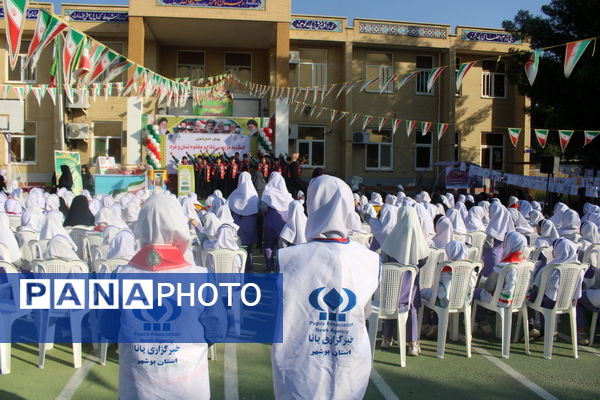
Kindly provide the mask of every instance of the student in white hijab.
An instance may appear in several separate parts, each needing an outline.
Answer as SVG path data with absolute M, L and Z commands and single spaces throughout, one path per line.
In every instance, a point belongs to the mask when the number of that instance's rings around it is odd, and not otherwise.
M 228 224 L 233 227 L 237 231 L 239 228 L 235 223 L 230 210 L 226 203 L 224 205 L 220 207 L 218 211 L 215 214 L 219 220 L 221 224 Z
M 253 183 L 251 175 L 247 171 L 242 171 L 238 178 L 238 187 L 228 196 L 227 203 L 235 224 L 239 226 L 238 233 L 242 245 L 246 250 L 248 255 L 245 269 L 247 273 L 253 271 L 253 250 L 254 246 L 258 241 L 258 221 L 260 202 L 259 196 Z
M 288 214 L 289 204 L 294 200 L 288 191 L 283 177 L 277 172 L 272 172 L 262 195 L 261 210 L 264 214 L 263 233 L 263 248 L 267 272 L 274 271 L 276 267 L 274 263 L 273 254 L 276 249 L 281 232 L 288 218 Z
M 589 222 L 584 222 L 581 226 L 581 237 L 578 242 L 579 246 L 579 251 L 581 255 L 591 246 L 595 244 L 600 244 L 600 234 L 597 226 L 593 223 L 588 221 Z
M 50 211 L 46 214 L 44 222 L 41 228 L 40 235 L 40 240 L 50 240 L 55 236 L 60 235 L 65 236 L 70 242 L 74 250 L 77 250 L 77 246 L 63 226 L 63 221 L 62 214 L 58 211 Z
M 60 258 L 73 261 L 76 260 L 80 260 L 74 249 L 70 237 L 62 235 L 56 235 L 49 241 L 46 250 L 44 254 L 44 259 L 56 258 Z
M 203 242 L 203 248 L 206 250 L 220 249 L 239 250 L 239 247 L 237 243 L 236 228 L 228 224 L 221 224 L 217 230 L 215 239 L 209 240 Z M 241 273 L 245 272 L 241 256 L 235 256 L 233 263 L 233 273 Z M 209 270 L 214 271 L 215 266 L 213 263 L 211 258 L 207 258 L 207 263 L 206 265 Z
M 208 347 L 206 343 L 176 343 L 178 350 L 176 354 L 177 362 L 162 365 L 157 362 L 165 358 L 164 354 L 148 355 L 135 350 L 140 344 L 120 342 L 119 347 L 119 398 L 123 400 L 164 398 L 183 399 L 210 399 L 209 369 L 207 359 Z M 142 247 L 127 266 L 118 268 L 117 273 L 207 273 L 206 268 L 196 266 L 187 261 L 184 256 L 191 242 L 191 238 L 186 218 L 176 200 L 166 193 L 155 193 L 145 202 L 140 212 L 138 227 Z M 190 321 L 199 321 L 208 312 L 213 312 L 214 308 L 204 308 L 199 306 L 195 309 L 188 307 L 182 310 L 182 314 L 171 322 L 171 331 L 182 330 L 182 325 L 189 325 Z M 140 328 L 139 321 L 135 316 L 133 310 L 122 310 L 120 316 L 120 330 L 126 334 Z M 198 329 L 203 332 L 208 342 L 215 342 L 224 336 L 223 325 L 224 320 L 215 318 L 211 329 L 203 329 L 200 321 Z M 147 363 L 140 362 L 148 359 L 156 361 Z M 218 337 L 211 337 L 213 331 Z
M 565 237 L 571 240 L 577 240 L 578 238 L 581 226 L 581 222 L 578 213 L 575 211 L 570 209 L 564 212 L 560 228 L 558 230 L 560 236 Z
M 538 223 L 544 219 L 543 215 L 540 211 L 533 209 L 532 210 L 529 214 L 528 220 L 530 225 L 533 227 L 537 227 Z
M 456 203 L 453 209 L 454 209 L 458 210 L 463 220 L 468 216 L 468 212 L 464 202 L 460 201 Z M 449 208 L 448 212 L 450 210 Z
M 21 226 L 19 227 L 19 231 L 31 232 L 39 234 L 42 224 L 38 218 L 32 211 L 26 210 L 21 215 Z
M 134 234 L 128 230 L 122 230 L 117 232 L 110 244 L 107 255 L 107 259 L 122 258 L 129 260 L 136 254 L 136 242 Z
M 117 219 L 111 209 L 107 207 L 102 207 L 95 216 L 95 222 L 96 226 L 95 226 L 94 230 L 102 232 L 107 226 L 112 225 L 119 226 L 117 227 L 123 228 L 122 224 Z
M 487 239 L 482 253 L 483 269 L 481 274 L 486 277 L 492 272 L 494 266 L 500 262 L 503 250 L 502 242 L 505 240 L 506 234 L 515 230 L 515 227 L 509 211 L 498 201 L 494 201 L 490 206 L 490 222 L 487 227 L 486 231 L 487 235 Z
M 307 217 L 304 213 L 304 209 L 302 203 L 297 200 L 290 203 L 288 213 L 288 219 L 280 234 L 280 238 L 285 241 L 286 247 L 290 245 L 295 245 L 307 242 L 305 231 L 306 229 Z
M 190 228 L 194 229 L 201 226 L 201 223 L 195 208 L 192 201 L 189 197 L 181 197 L 181 204 L 184 214 L 188 219 L 188 223 Z
M 382 206 L 383 204 L 383 200 L 381 194 L 380 194 L 376 192 L 372 192 L 371 194 L 371 198 L 369 202 L 371 204 L 375 206 Z
M 97 199 L 93 199 L 89 201 L 89 208 L 93 215 L 96 216 L 99 211 L 101 207 L 100 201 Z
M 487 226 L 489 223 L 489 216 L 490 202 L 486 201 L 480 201 L 478 204 L 478 206 L 482 207 L 484 211 L 483 223 Z
M 350 187 L 340 179 L 327 175 L 322 175 L 311 180 L 307 191 L 307 204 L 308 218 L 306 231 L 308 242 L 280 250 L 278 256 L 281 273 L 285 276 L 283 283 L 283 310 L 280 316 L 283 329 L 283 343 L 274 343 L 272 349 L 272 362 L 275 399 L 362 399 L 368 386 L 372 359 L 365 321 L 365 308 L 379 284 L 379 259 L 377 254 L 348 239 L 352 226 L 354 206 Z M 322 336 L 315 325 L 319 322 L 325 323 L 329 317 L 344 322 L 347 337 L 353 338 L 352 343 L 332 343 L 326 346 L 328 351 L 319 356 L 311 355 L 323 349 L 323 344 L 307 340 L 310 335 Z M 332 307 L 323 300 L 324 296 L 337 298 L 341 303 Z M 331 308 L 331 314 L 323 311 Z
M 562 223 L 564 214 L 569 208 L 567 205 L 561 202 L 559 202 L 555 204 L 553 216 L 550 218 L 558 230 L 560 228 Z
M 124 219 L 126 223 L 130 224 L 135 223 L 138 219 L 139 213 L 141 208 L 139 203 L 137 199 L 131 199 L 127 204 L 124 210 Z
M 113 198 L 112 197 L 108 195 L 104 195 L 100 200 L 102 208 L 103 207 L 105 207 L 109 208 L 115 203 Z
M 448 217 L 442 216 L 437 219 L 435 226 L 435 234 L 432 239 L 432 244 L 434 248 L 441 249 L 445 248 L 447 244 L 453 240 L 454 233 L 451 221 Z
M 519 205 L 519 200 L 518 198 L 514 196 L 510 196 L 508 199 L 506 208 L 507 207 L 509 209 L 513 208 L 518 209 Z
M 20 261 L 22 257 L 20 249 L 17 241 L 14 234 L 10 228 L 9 229 L 10 224 L 7 216 L 3 211 L 0 215 L 0 243 L 5 245 L 8 249 L 9 255 L 8 259 L 3 260 L 15 264 L 17 267 L 20 266 Z
M 446 193 L 446 195 L 444 196 L 447 200 L 449 205 L 449 208 L 453 208 L 455 206 L 455 202 L 454 195 L 451 193 Z
M 423 204 L 419 203 L 414 203 L 414 207 L 418 215 L 423 233 L 428 243 L 435 234 L 434 224 L 434 220 Z
M 484 215 L 485 213 L 483 208 L 479 206 L 473 206 L 468 212 L 467 218 L 464 222 L 468 233 L 477 232 L 479 231 L 484 232 L 486 228 L 483 222 Z
M 515 230 L 525 235 L 533 232 L 533 229 L 530 224 L 521 213 L 518 209 L 514 208 L 510 208 L 508 209 L 515 228 Z
M 204 215 L 203 227 L 201 228 L 201 232 L 206 238 L 213 241 L 216 237 L 217 230 L 221 224 L 221 222 L 217 216 L 213 213 L 208 213 Z
M 9 215 L 20 216 L 23 210 L 21 204 L 15 199 L 7 199 L 4 206 L 5 206 L 5 211 L 7 215 Z
M 558 232 L 552 221 L 548 219 L 544 219 L 538 223 L 538 237 L 534 243 L 534 247 L 538 248 L 541 247 L 552 247 L 554 242 L 559 238 Z
M 385 203 L 382 207 L 378 218 L 369 218 L 368 222 L 371 228 L 371 232 L 373 233 L 373 239 L 371 243 L 370 250 L 376 251 L 385 240 L 396 224 L 397 222 L 398 208 Z
M 409 207 L 399 209 L 397 216 L 397 223 L 381 246 L 382 255 L 389 257 L 389 261 L 421 267 L 429 256 L 430 250 L 422 231 L 416 209 Z M 406 305 L 410 302 L 409 314 L 407 327 L 408 355 L 416 356 L 421 352 L 419 341 L 418 311 L 421 299 L 418 272 L 411 292 L 408 283 L 411 277 L 405 276 L 398 302 L 401 305 Z M 388 321 L 384 326 L 382 345 L 391 344 L 392 330 L 393 325 Z
M 58 211 L 60 206 L 60 202 L 59 197 L 55 194 L 51 194 L 46 198 L 45 202 L 45 206 L 44 208 L 46 212 L 53 211 Z
M 530 213 L 533 209 L 530 202 L 526 200 L 521 200 L 520 199 L 518 208 L 520 213 L 522 214 L 525 219 L 528 219 Z
M 467 229 L 460 211 L 455 208 L 451 209 L 448 209 L 446 213 L 446 217 L 451 221 L 454 233 L 456 234 L 465 235 L 467 234 Z M 456 204 L 462 204 L 461 202 Z
M 532 201 L 531 204 L 532 210 L 536 210 L 542 212 L 542 208 L 540 202 L 536 201 Z

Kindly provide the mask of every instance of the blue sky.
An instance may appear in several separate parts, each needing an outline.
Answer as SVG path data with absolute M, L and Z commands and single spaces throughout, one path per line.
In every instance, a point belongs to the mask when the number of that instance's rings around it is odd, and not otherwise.
M 301 14 L 326 15 L 348 17 L 351 21 L 353 17 L 447 24 L 454 26 L 459 25 L 490 27 L 501 27 L 501 22 L 506 19 L 512 19 L 519 9 L 527 9 L 536 14 L 541 14 L 540 8 L 544 4 L 548 4 L 551 0 L 292 0 L 292 13 Z M 68 0 L 67 3 L 127 4 L 127 0 Z M 60 4 L 60 1 L 52 0 L 56 4 Z

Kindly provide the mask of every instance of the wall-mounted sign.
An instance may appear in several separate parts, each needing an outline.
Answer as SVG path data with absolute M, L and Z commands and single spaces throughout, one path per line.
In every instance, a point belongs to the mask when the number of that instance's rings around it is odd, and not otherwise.
M 124 23 L 128 22 L 128 12 L 110 12 L 90 10 L 65 10 L 65 14 L 68 18 L 69 21 L 94 22 L 109 22 Z
M 522 42 L 516 37 L 509 33 L 505 32 L 492 32 L 488 31 L 468 30 L 462 30 L 461 39 L 467 41 L 494 42 L 493 43 L 520 44 Z
M 40 9 L 38 8 L 28 8 L 27 11 L 26 15 L 26 19 L 32 20 L 36 20 Z M 4 18 L 4 8 L 0 8 L 0 18 Z
M 290 29 L 297 30 L 327 31 L 332 32 L 342 32 L 342 20 L 332 20 L 300 18 L 293 18 L 290 25 Z
M 400 36 L 419 37 L 441 39 L 446 39 L 447 35 L 447 28 L 415 25 L 407 25 L 383 23 L 361 22 L 359 24 L 359 33 L 385 35 Z
M 236 8 L 258 10 L 264 10 L 265 6 L 266 0 L 156 0 L 158 6 L 183 6 L 198 7 L 221 8 Z

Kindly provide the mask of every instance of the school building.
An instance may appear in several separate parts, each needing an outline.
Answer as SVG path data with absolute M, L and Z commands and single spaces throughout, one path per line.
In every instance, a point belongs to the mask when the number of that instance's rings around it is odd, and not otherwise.
M 129 0 L 129 6 L 62 4 L 60 14 L 69 24 L 142 65 L 167 77 L 207 77 L 230 72 L 247 81 L 279 87 L 312 87 L 379 77 L 378 81 L 361 91 L 355 89 L 336 98 L 335 93 L 317 105 L 349 112 L 411 120 L 434 122 L 431 132 L 422 136 L 419 123 L 411 136 L 406 136 L 404 122 L 393 136 L 390 121 L 378 132 L 378 118 L 374 118 L 363 132 L 362 118 L 350 127 L 350 117 L 332 123 L 330 113 L 315 114 L 282 101 L 252 97 L 250 93 L 234 92 L 234 117 L 276 117 L 275 151 L 292 153 L 298 151 L 309 159 L 303 173 L 309 177 L 314 167 L 325 167 L 330 173 L 349 180 L 358 175 L 370 185 L 431 184 L 443 169 L 433 164 L 440 161 L 470 161 L 483 166 L 528 175 L 530 120 L 525 111 L 530 102 L 507 81 L 505 60 L 497 59 L 514 48 L 529 48 L 508 33 L 494 29 L 401 21 L 402 15 L 389 16 L 399 20 L 355 19 L 352 24 L 342 17 L 291 14 L 291 0 L 245 0 L 233 2 L 198 0 Z M 48 95 L 39 104 L 30 93 L 22 103 L 11 90 L 2 102 L 4 108 L 23 115 L 21 123 L 13 120 L 8 129 L 10 140 L 0 141 L 0 168 L 7 169 L 10 151 L 12 155 L 11 170 L 29 184 L 49 182 L 53 167 L 53 149 L 80 151 L 82 163 L 93 165 L 96 156 L 113 155 L 119 163 L 128 165 L 143 164 L 145 152 L 141 136 L 141 113 L 185 115 L 191 111 L 191 101 L 184 109 L 157 107 L 153 98 L 99 97 L 94 101 L 91 96 L 65 101 L 64 108 L 55 106 Z M 52 59 L 52 45 L 45 49 L 35 71 L 9 70 L 3 21 L 0 30 L 0 85 L 49 84 Z M 25 54 L 35 26 L 35 8 L 52 8 L 50 3 L 31 3 L 21 49 Z M 399 90 L 397 80 L 380 94 L 384 82 L 395 73 L 400 77 L 415 70 L 424 70 Z M 455 71 L 461 63 L 482 59 L 469 71 L 457 93 Z M 427 79 L 430 68 L 449 65 L 431 90 L 427 90 Z M 523 128 L 516 149 L 510 142 L 506 127 Z M 435 130 L 435 122 L 447 122 L 450 128 L 438 142 Z M 126 82 L 125 74 L 116 80 Z

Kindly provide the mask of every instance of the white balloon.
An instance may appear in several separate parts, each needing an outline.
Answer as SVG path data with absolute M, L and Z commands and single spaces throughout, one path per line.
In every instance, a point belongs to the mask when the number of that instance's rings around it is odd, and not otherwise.
M 159 129 L 159 126 L 157 125 L 153 125 L 153 128 L 156 133 Z

